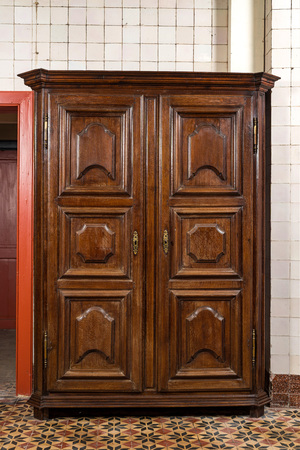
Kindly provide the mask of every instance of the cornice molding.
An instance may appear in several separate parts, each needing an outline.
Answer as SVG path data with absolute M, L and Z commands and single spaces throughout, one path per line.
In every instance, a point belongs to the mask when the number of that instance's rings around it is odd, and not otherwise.
M 265 92 L 273 87 L 275 82 L 279 77 L 266 73 L 248 73 L 194 72 L 163 72 L 129 71 L 49 71 L 45 69 L 36 69 L 17 75 L 23 79 L 26 85 L 37 91 L 43 88 L 51 89 L 76 88 L 114 87 L 131 86 L 136 88 L 140 87 L 149 88 L 153 87 L 167 90 L 178 89 L 195 88 L 203 90 L 213 90 L 230 88 L 234 88 L 238 90 L 261 91 Z

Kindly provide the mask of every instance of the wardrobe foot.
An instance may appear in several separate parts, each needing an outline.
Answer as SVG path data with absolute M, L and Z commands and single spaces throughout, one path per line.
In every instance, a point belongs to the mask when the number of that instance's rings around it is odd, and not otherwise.
M 252 418 L 256 418 L 260 417 L 264 415 L 264 406 L 254 406 L 250 408 L 250 417 Z
M 49 419 L 49 409 L 47 408 L 43 408 L 41 409 L 34 407 L 34 417 L 39 420 L 44 420 Z

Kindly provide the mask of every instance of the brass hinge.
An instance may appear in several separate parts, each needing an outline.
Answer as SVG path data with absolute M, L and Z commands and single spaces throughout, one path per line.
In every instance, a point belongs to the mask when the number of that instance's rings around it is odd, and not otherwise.
M 256 155 L 258 148 L 258 120 L 257 118 L 253 118 L 253 151 Z
M 48 147 L 48 114 L 45 114 L 44 119 L 44 148 L 47 149 Z
M 48 362 L 48 334 L 46 330 L 44 333 L 44 368 L 47 368 Z
M 256 331 L 254 328 L 252 331 L 252 363 L 253 367 L 255 366 L 256 362 Z

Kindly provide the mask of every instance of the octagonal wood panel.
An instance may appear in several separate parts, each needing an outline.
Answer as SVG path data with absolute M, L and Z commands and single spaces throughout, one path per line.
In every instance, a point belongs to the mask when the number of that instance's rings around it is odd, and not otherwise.
M 225 232 L 218 224 L 211 224 L 196 224 L 191 230 L 187 232 L 187 253 L 196 263 L 207 262 L 213 262 L 217 263 L 226 252 L 226 245 Z
M 60 250 L 61 254 L 60 263 L 60 278 L 81 276 L 96 277 L 130 278 L 130 260 L 131 256 L 130 245 L 131 241 L 130 234 L 130 226 L 131 208 L 79 208 L 60 208 Z
M 172 272 L 172 277 L 176 278 L 189 277 L 193 276 L 198 277 L 208 277 L 206 276 L 240 278 L 242 274 L 242 207 L 218 208 L 204 208 L 172 208 L 171 213 L 171 220 L 172 240 L 174 244 L 171 248 Z
M 115 254 L 115 232 L 110 229 L 107 224 L 96 224 L 84 224 L 82 228 L 78 231 L 76 231 L 76 254 L 80 256 L 84 263 L 107 263 L 108 259 Z

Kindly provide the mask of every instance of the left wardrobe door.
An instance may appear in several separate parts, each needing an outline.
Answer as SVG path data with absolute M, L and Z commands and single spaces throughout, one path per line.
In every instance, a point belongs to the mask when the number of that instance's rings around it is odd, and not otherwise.
M 142 382 L 143 247 L 143 164 L 141 150 L 140 121 L 141 100 L 139 96 L 109 95 L 69 92 L 51 92 L 45 99 L 44 113 L 48 115 L 48 123 L 44 127 L 44 156 L 43 181 L 37 189 L 44 193 L 41 201 L 44 209 L 39 239 L 44 247 L 41 251 L 41 269 L 44 275 L 44 329 L 47 334 L 44 352 L 46 376 L 46 390 L 54 392 L 66 391 L 81 392 L 141 391 Z M 133 236 L 138 236 L 139 248 L 134 253 Z

